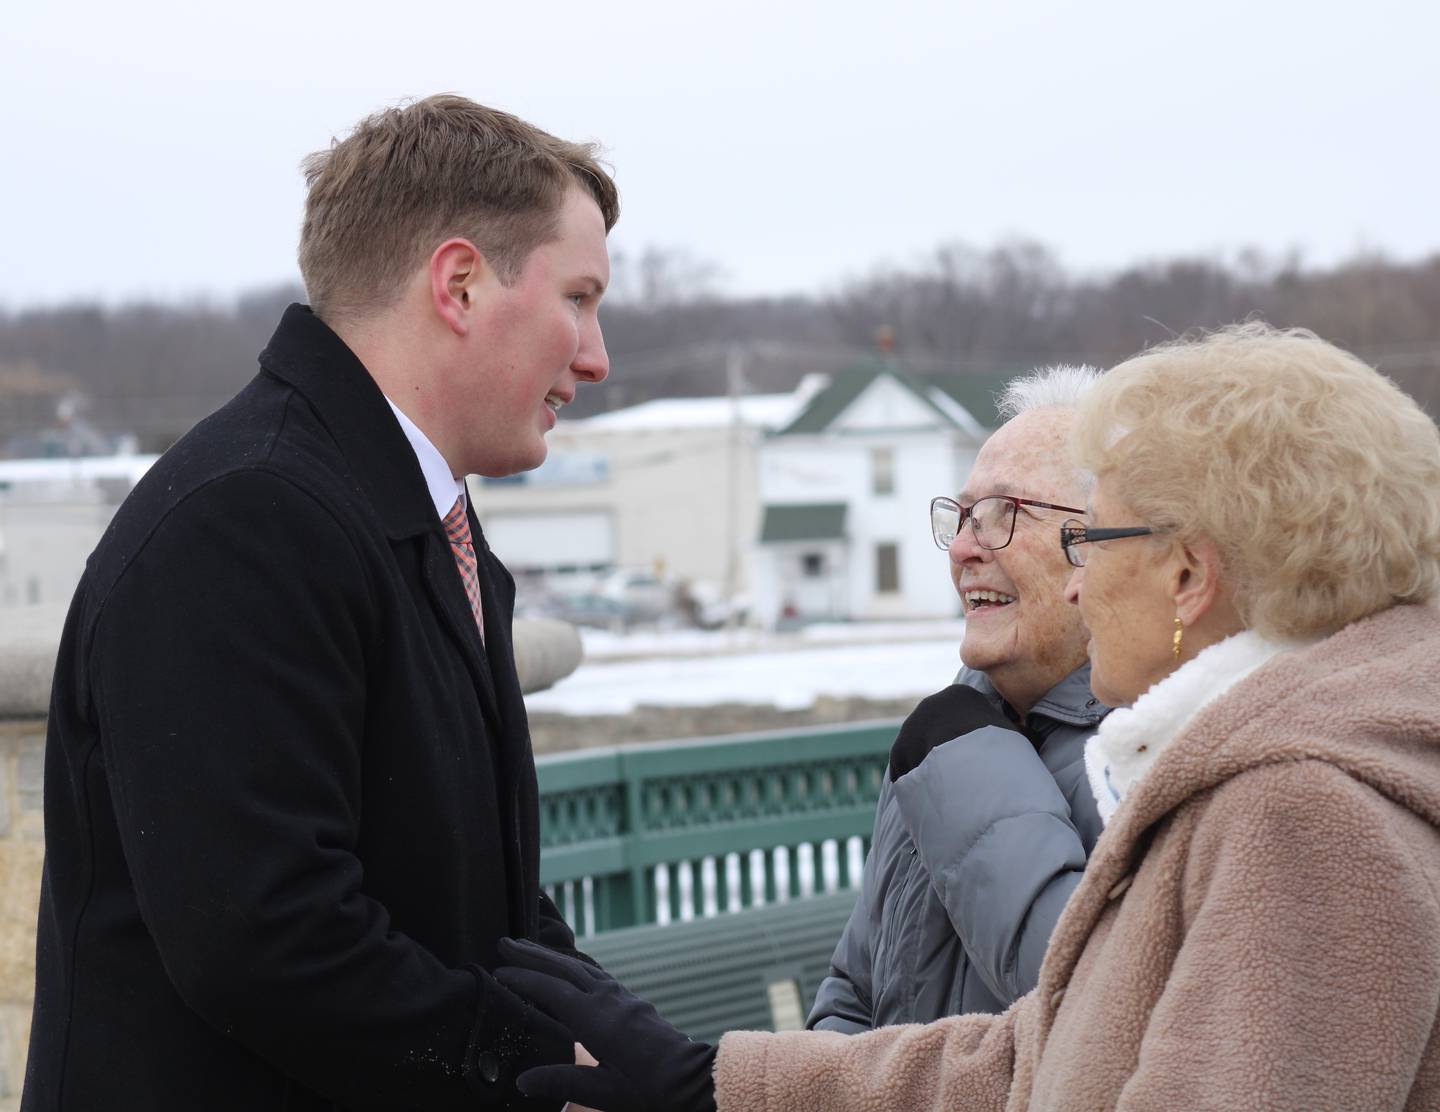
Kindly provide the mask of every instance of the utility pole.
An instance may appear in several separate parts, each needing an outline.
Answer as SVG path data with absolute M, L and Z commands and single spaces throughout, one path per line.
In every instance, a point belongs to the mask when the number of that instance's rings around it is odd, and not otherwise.
M 726 363 L 727 393 L 729 399 L 730 421 L 727 442 L 726 517 L 726 545 L 727 549 L 724 594 L 727 606 L 726 627 L 734 624 L 734 601 L 739 589 L 740 567 L 740 542 L 739 529 L 740 479 L 744 434 L 740 400 L 744 385 L 745 352 L 739 343 L 729 346 Z

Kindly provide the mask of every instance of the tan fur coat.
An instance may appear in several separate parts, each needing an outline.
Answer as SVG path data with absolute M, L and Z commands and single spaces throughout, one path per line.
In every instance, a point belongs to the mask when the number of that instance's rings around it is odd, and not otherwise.
M 959 1016 L 928 1025 L 884 1028 L 865 1035 L 731 1033 L 722 1040 L 715 1070 L 719 1112 L 906 1112 L 910 1110 L 1355 1110 L 1440 1110 L 1440 612 L 1406 605 L 1359 622 L 1308 649 L 1275 658 L 1204 709 L 1168 747 L 1115 813 L 1052 937 L 1037 988 L 1001 1016 Z

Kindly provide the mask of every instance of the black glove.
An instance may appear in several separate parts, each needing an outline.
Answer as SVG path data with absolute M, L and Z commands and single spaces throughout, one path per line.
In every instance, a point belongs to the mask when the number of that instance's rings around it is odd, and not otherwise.
M 505 965 L 495 970 L 494 978 L 567 1028 L 601 1063 L 594 1067 L 555 1065 L 533 1067 L 517 1077 L 517 1088 L 528 1097 L 567 1100 L 606 1112 L 715 1112 L 713 1069 L 716 1047 L 690 1039 L 663 1019 L 651 1004 L 632 994 L 601 969 L 525 940 L 501 939 L 498 953 Z
M 994 726 L 1019 732 L 1019 728 L 980 691 L 962 684 L 953 684 L 948 687 L 923 699 L 904 721 L 890 752 L 889 763 L 890 780 L 894 782 L 918 766 L 934 747 L 986 726 Z

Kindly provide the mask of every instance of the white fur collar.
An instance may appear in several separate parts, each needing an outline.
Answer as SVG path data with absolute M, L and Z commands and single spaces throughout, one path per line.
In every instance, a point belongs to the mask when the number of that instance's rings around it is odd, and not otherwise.
M 1210 646 L 1143 693 L 1131 707 L 1115 708 L 1085 745 L 1086 770 L 1102 821 L 1107 823 L 1122 799 L 1140 780 L 1158 756 L 1202 708 L 1278 654 L 1303 644 L 1297 641 L 1273 642 L 1248 629 Z

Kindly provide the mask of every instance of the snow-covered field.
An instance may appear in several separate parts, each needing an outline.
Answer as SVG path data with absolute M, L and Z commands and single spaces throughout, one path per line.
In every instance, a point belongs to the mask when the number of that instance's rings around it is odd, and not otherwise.
M 704 706 L 726 703 L 764 704 L 786 709 L 807 708 L 821 695 L 883 699 L 921 697 L 949 683 L 959 666 L 958 648 L 963 631 L 963 621 L 918 623 L 852 623 L 814 626 L 788 634 L 768 634 L 755 631 L 661 631 L 620 635 L 584 630 L 585 659 L 577 671 L 551 689 L 526 697 L 530 711 L 580 715 L 630 713 L 637 705 Z

